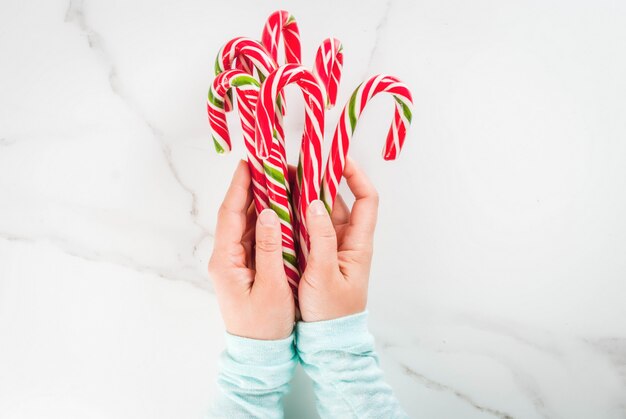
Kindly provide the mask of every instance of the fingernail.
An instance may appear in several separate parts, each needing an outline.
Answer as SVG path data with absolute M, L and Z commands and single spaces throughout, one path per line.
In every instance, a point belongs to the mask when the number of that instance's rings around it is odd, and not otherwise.
M 270 226 L 274 226 L 278 224 L 278 218 L 276 213 L 271 209 L 264 209 L 259 215 L 259 220 L 261 224 L 261 225 Z
M 315 200 L 310 203 L 309 207 L 312 215 L 317 216 L 325 215 L 327 212 L 324 203 L 320 200 Z

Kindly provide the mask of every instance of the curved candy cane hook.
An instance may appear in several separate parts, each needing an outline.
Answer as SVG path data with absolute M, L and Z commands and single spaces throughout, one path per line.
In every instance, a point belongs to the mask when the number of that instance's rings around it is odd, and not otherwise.
M 351 138 L 354 133 L 358 119 L 368 102 L 376 95 L 380 93 L 389 93 L 395 98 L 395 107 L 394 114 L 383 151 L 384 160 L 394 160 L 400 152 L 405 140 L 407 128 L 411 124 L 412 114 L 411 110 L 412 102 L 412 96 L 407 86 L 395 77 L 386 75 L 379 75 L 371 78 L 357 87 L 342 112 L 334 134 L 329 156 L 322 180 L 321 197 L 330 213 L 335 200 L 339 183 L 340 183 Z
M 257 213 L 268 207 L 268 202 L 266 183 L 263 167 L 263 162 L 257 157 L 254 139 L 254 114 L 260 86 L 259 82 L 246 72 L 239 70 L 227 70 L 216 77 L 208 93 L 207 108 L 208 117 L 214 143 L 218 153 L 228 153 L 232 148 L 224 104 L 229 92 L 235 89 L 244 139 L 247 152 L 248 163 L 251 173 L 253 194 Z
M 226 122 L 225 99 L 232 88 L 236 87 L 242 126 L 245 138 L 249 133 L 251 139 L 254 139 L 254 124 L 249 124 L 253 119 L 249 118 L 248 113 L 253 117 L 259 90 L 261 85 L 257 80 L 247 73 L 240 70 L 227 70 L 217 76 L 214 80 L 208 93 L 207 110 L 214 143 L 217 152 L 221 154 L 230 152 L 232 147 L 228 127 Z
M 261 84 L 269 74 L 277 68 L 275 60 L 269 56 L 265 48 L 257 41 L 243 37 L 238 37 L 229 41 L 222 47 L 218 53 L 215 65 L 216 74 L 231 69 L 243 58 L 244 58 L 257 69 L 257 74 Z M 285 112 L 283 95 L 281 94 L 279 98 L 279 105 L 281 109 L 281 113 L 277 115 L 276 132 L 280 145 L 284 149 L 284 132 L 282 116 Z M 232 99 L 229 91 L 225 99 L 225 105 L 224 107 L 227 112 L 232 108 Z M 285 154 L 283 149 L 282 157 L 286 166 L 286 155 Z M 290 186 L 286 185 L 287 189 Z
M 263 45 L 252 39 L 244 37 L 236 37 L 227 42 L 218 52 L 215 63 L 215 74 L 217 75 L 224 71 L 229 70 L 234 68 L 234 63 L 239 62 L 244 58 L 248 59 L 251 64 L 256 67 L 263 79 L 259 81 L 262 82 L 267 75 L 277 67 L 276 61 L 269 55 Z
M 227 42 L 218 52 L 215 62 L 214 70 L 216 76 L 227 70 L 235 69 L 239 69 L 253 75 L 252 69 L 256 67 L 260 83 L 262 83 L 267 75 L 277 67 L 275 60 L 270 57 L 264 47 L 259 42 L 249 38 L 243 37 L 236 37 Z M 232 108 L 232 99 L 229 93 L 226 99 L 225 104 L 225 109 L 228 113 Z

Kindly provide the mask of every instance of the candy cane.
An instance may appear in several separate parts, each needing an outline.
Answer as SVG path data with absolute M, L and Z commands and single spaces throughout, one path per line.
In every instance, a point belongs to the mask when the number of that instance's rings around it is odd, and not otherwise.
M 262 44 L 274 64 L 273 68 L 277 67 L 279 45 L 282 36 L 284 42 L 286 63 L 301 63 L 301 50 L 299 30 L 295 18 L 286 11 L 282 10 L 273 13 L 268 17 L 262 33 Z M 254 64 L 249 56 L 243 55 L 236 61 L 235 68 L 242 70 L 252 75 Z M 232 45 L 228 45 L 219 52 L 216 62 L 215 73 L 217 75 L 226 69 L 231 69 L 231 65 L 221 66 L 219 64 L 224 62 L 225 57 L 221 56 L 225 48 L 230 53 L 234 52 L 231 49 Z M 231 109 L 231 100 L 230 95 L 225 103 L 225 109 L 228 113 Z M 239 37 L 230 41 L 236 44 L 243 40 L 257 42 L 247 38 Z M 267 73 L 258 75 L 262 83 Z M 260 67 L 256 66 L 258 72 L 264 73 Z M 285 110 L 281 111 L 284 115 Z
M 376 95 L 380 93 L 388 93 L 394 96 L 395 102 L 394 116 L 387 137 L 383 153 L 384 160 L 394 160 L 402 148 L 406 135 L 406 131 L 411 122 L 412 116 L 411 110 L 412 102 L 412 96 L 407 86 L 395 77 L 384 75 L 379 75 L 371 78 L 357 87 L 342 112 L 334 134 L 329 156 L 323 177 L 321 189 L 321 198 L 324 202 L 329 212 L 332 210 L 339 183 L 341 179 L 351 138 L 354 133 L 358 119 L 369 101 Z
M 252 65 L 257 69 L 257 75 L 261 84 L 269 74 L 277 68 L 276 62 L 267 52 L 264 46 L 257 41 L 243 37 L 238 37 L 229 41 L 222 47 L 218 53 L 215 64 L 215 68 L 216 74 L 237 67 L 236 63 L 245 58 Z M 279 139 L 284 145 L 284 132 L 281 115 L 284 114 L 284 110 L 278 115 L 277 132 Z M 230 107 L 230 94 L 225 101 L 225 109 L 228 113 Z M 284 106 L 284 99 L 281 94 L 279 99 L 281 106 Z M 287 164 L 285 156 L 284 161 L 285 165 Z
M 218 53 L 215 65 L 215 69 L 218 73 L 222 71 L 236 67 L 236 63 L 245 57 L 257 70 L 257 74 L 261 84 L 271 72 L 275 70 L 277 66 L 275 61 L 269 54 L 263 45 L 257 41 L 243 37 L 238 37 L 229 41 L 222 47 Z M 279 98 L 279 105 L 283 111 L 276 115 L 275 135 L 279 143 L 274 151 L 281 159 L 281 164 L 286 168 L 288 167 L 285 150 L 283 120 L 282 116 L 284 113 L 284 101 L 282 92 Z M 290 204 L 289 205 L 292 216 L 292 222 L 295 223 L 297 218 Z M 285 178 L 285 189 L 290 193 L 289 182 Z M 292 227 L 295 231 L 298 227 L 292 223 Z M 228 108 L 228 104 L 224 107 Z
M 232 69 L 235 61 L 239 61 L 245 58 L 257 69 L 263 78 L 264 78 L 277 67 L 276 61 L 268 53 L 264 46 L 259 42 L 249 38 L 243 37 L 236 37 L 227 42 L 218 52 L 215 63 L 215 71 L 216 75 L 226 70 Z M 251 71 L 247 73 L 251 74 Z
M 280 40 L 282 36 L 284 42 L 285 62 L 288 63 L 301 64 L 301 48 L 299 31 L 297 23 L 294 17 L 288 12 L 284 10 L 280 10 L 273 13 L 269 16 L 263 30 L 261 41 L 274 61 L 278 62 L 278 53 Z
M 305 126 L 302 141 L 299 165 L 302 171 L 302 183 L 299 187 L 300 194 L 299 202 L 295 203 L 300 220 L 304 220 L 305 213 L 309 203 L 319 197 L 321 162 L 321 151 L 324 129 L 324 98 L 321 86 L 313 74 L 302 66 L 294 64 L 288 64 L 279 68 L 268 77 L 261 87 L 256 108 L 256 121 L 255 140 L 259 157 L 263 159 L 266 168 L 268 191 L 270 202 L 274 201 L 278 205 L 283 205 L 289 200 L 283 191 L 275 188 L 281 184 L 286 174 L 286 167 L 280 165 L 271 152 L 276 143 L 272 141 L 272 133 L 275 127 L 276 101 L 282 90 L 288 85 L 294 83 L 300 87 L 305 99 Z M 302 256 L 298 261 L 302 270 L 305 264 L 308 253 L 308 234 L 305 223 L 301 222 L 299 226 L 300 249 Z
M 248 161 L 251 172 L 253 192 L 257 213 L 270 206 L 275 207 L 269 199 L 263 161 L 258 159 L 254 140 L 255 130 L 255 108 L 259 93 L 259 82 L 247 73 L 240 70 L 228 70 L 221 73 L 213 82 L 209 95 L 207 107 L 211 126 L 214 134 L 214 141 L 224 150 L 230 150 L 230 141 L 224 108 L 224 100 L 227 96 L 227 92 L 234 88 L 237 98 L 238 107 L 241 117 L 241 122 L 248 155 Z M 295 287 L 299 278 L 299 272 L 297 266 L 297 249 L 295 244 L 293 227 L 288 223 L 282 223 L 283 262 L 285 271 L 290 284 Z M 284 210 L 289 218 L 291 209 L 287 206 Z M 276 143 L 273 148 L 280 152 Z M 276 160 L 281 161 L 279 157 L 273 154 Z M 279 141 L 274 138 L 273 142 Z
M 335 38 L 329 38 L 324 40 L 317 50 L 313 70 L 313 74 L 317 77 L 324 88 L 326 108 L 329 109 L 335 105 L 338 91 L 338 88 L 341 78 L 343 62 L 343 47 L 340 41 Z
M 343 62 L 343 48 L 341 43 L 338 39 L 332 38 L 328 38 L 323 40 L 317 51 L 312 73 L 318 80 L 323 89 L 325 99 L 326 109 L 332 108 L 336 102 L 338 87 L 341 79 Z M 302 172 L 302 168 L 299 163 L 296 173 L 298 177 L 294 187 L 291 192 L 292 202 L 299 202 L 300 196 L 299 186 L 302 182 L 301 176 Z M 296 230 L 300 222 L 300 216 L 296 210 L 292 222 Z
M 325 99 L 326 109 L 332 108 L 336 102 L 338 88 L 341 78 L 343 62 L 343 55 L 341 42 L 334 38 L 326 38 L 318 48 L 316 55 L 312 73 L 318 80 L 323 89 Z M 300 196 L 300 192 L 299 187 L 302 183 L 302 168 L 299 163 L 296 172 L 297 179 L 295 186 L 292 190 L 292 202 L 299 202 Z M 293 224 L 295 229 L 299 228 L 300 216 L 296 210 Z
M 234 64 L 244 57 L 257 69 L 257 74 L 261 83 L 276 67 L 275 62 L 267 53 L 264 47 L 258 42 L 247 38 L 239 37 L 228 42 L 219 52 L 216 62 L 216 71 L 232 68 Z M 295 219 L 291 202 L 287 199 L 286 205 L 276 205 L 277 198 L 273 200 L 268 197 L 267 202 L 282 218 L 290 222 L 283 222 L 283 257 L 288 279 L 295 291 L 296 289 L 299 273 L 297 269 L 297 245 L 294 239 L 297 228 L 293 223 Z M 275 127 L 276 127 L 275 136 L 272 141 L 275 142 L 272 151 L 274 160 L 287 170 L 287 164 L 284 140 L 284 132 L 282 115 L 280 111 L 276 116 Z M 268 189 L 267 181 L 262 163 L 259 172 L 257 164 L 251 171 L 254 176 L 262 177 L 264 181 L 258 180 Z M 275 190 L 284 191 L 284 195 L 288 198 L 290 193 L 288 179 L 285 175 L 280 186 L 275 186 Z M 253 118 L 250 122 L 250 126 L 253 131 L 256 122 Z M 256 108 L 256 97 L 254 105 Z
M 208 94 L 207 107 L 208 117 L 212 132 L 212 137 L 217 151 L 223 153 L 231 150 L 231 143 L 224 106 L 228 91 L 236 90 L 237 100 L 243 134 L 247 151 L 247 157 L 252 179 L 252 185 L 255 207 L 258 213 L 269 206 L 263 163 L 257 156 L 254 140 L 254 113 L 260 85 L 258 81 L 246 72 L 239 70 L 228 70 L 219 74 L 215 79 Z
M 215 76 L 219 75 L 221 72 L 232 69 L 239 69 L 253 75 L 253 68 L 257 69 L 259 80 L 261 84 L 266 76 L 277 67 L 276 61 L 268 54 L 264 46 L 257 41 L 249 38 L 241 37 L 236 37 L 227 42 L 218 52 L 215 62 Z M 225 111 L 228 112 L 232 109 L 230 91 L 225 102 Z

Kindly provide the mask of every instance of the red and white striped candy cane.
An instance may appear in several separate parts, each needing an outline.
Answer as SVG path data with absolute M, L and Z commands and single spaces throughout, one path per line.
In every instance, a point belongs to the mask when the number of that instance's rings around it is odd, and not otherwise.
M 266 76 L 277 67 L 276 61 L 268 54 L 264 46 L 257 41 L 244 37 L 236 37 L 227 42 L 218 52 L 215 62 L 215 76 L 219 75 L 223 71 L 234 69 L 239 69 L 253 76 L 253 68 L 257 69 L 259 80 L 262 83 Z M 230 92 L 225 102 L 225 111 L 229 112 L 232 108 Z
M 259 93 L 259 83 L 254 77 L 243 71 L 234 69 L 220 73 L 213 83 L 209 94 L 207 107 L 214 140 L 217 149 L 230 150 L 231 146 L 224 107 L 224 100 L 227 96 L 227 92 L 232 89 L 236 92 L 237 102 L 248 155 L 248 161 L 251 172 L 254 200 L 257 213 L 270 206 L 276 210 L 275 206 L 269 196 L 267 188 L 267 180 L 265 176 L 264 164 L 257 156 L 256 145 L 254 141 L 255 129 L 255 110 Z M 297 265 L 297 249 L 294 240 L 294 233 L 293 226 L 288 223 L 282 223 L 283 264 L 289 283 L 296 289 L 299 278 L 299 273 Z M 279 143 L 273 145 L 274 151 L 273 156 L 276 161 L 283 161 L 276 154 L 280 152 Z M 288 206 L 280 209 L 287 212 L 287 220 L 291 215 L 291 210 Z M 286 215 L 277 211 L 282 219 Z M 279 142 L 274 138 L 273 143 Z M 279 189 L 276 185 L 273 190 Z M 286 197 L 288 192 L 284 191 Z
M 318 80 L 323 88 L 325 100 L 326 109 L 332 108 L 336 102 L 338 87 L 341 79 L 343 63 L 343 48 L 341 43 L 338 39 L 332 38 L 328 38 L 323 40 L 317 51 L 312 73 Z M 291 192 L 292 202 L 299 202 L 300 196 L 300 192 L 299 188 L 302 183 L 302 179 L 298 177 L 294 187 Z M 297 210 L 292 221 L 295 229 L 301 221 Z M 299 164 L 295 175 L 300 176 L 302 173 L 302 169 Z
M 225 70 L 236 68 L 241 59 L 245 58 L 257 71 L 259 82 L 262 83 L 269 74 L 277 68 L 275 60 L 268 55 L 266 48 L 257 41 L 243 37 L 238 37 L 229 41 L 222 47 L 218 53 L 215 64 L 216 75 Z M 276 131 L 279 140 L 284 148 L 284 133 L 282 116 L 284 113 L 284 109 L 277 116 L 278 120 L 276 126 Z M 229 112 L 229 106 L 230 94 L 225 103 L 225 110 Z M 284 100 L 282 94 L 279 100 L 282 107 L 284 107 Z M 287 166 L 286 156 L 283 157 L 284 163 Z
M 299 30 L 295 18 L 288 12 L 284 10 L 280 10 L 273 13 L 269 16 L 263 29 L 261 41 L 274 61 L 278 62 L 278 54 L 280 41 L 282 36 L 284 45 L 285 57 L 285 63 L 301 64 L 301 47 Z
M 274 59 L 270 57 L 265 48 L 258 42 L 248 38 L 239 37 L 233 39 L 225 44 L 218 54 L 215 66 L 216 71 L 232 68 L 242 57 L 246 57 L 251 64 L 257 69 L 257 74 L 260 82 L 262 83 L 270 73 L 276 69 L 276 63 Z M 277 160 L 280 160 L 282 166 L 287 170 L 287 158 L 285 148 L 283 121 L 282 115 L 284 111 L 276 114 L 275 135 L 275 140 L 277 143 L 272 150 Z M 297 227 L 293 223 L 296 219 L 294 210 L 290 199 L 288 205 L 289 218 L 292 223 L 287 227 L 291 229 L 291 236 L 296 236 L 292 231 L 297 231 Z M 285 177 L 285 184 L 281 188 L 287 191 L 287 196 L 290 197 L 289 181 Z M 292 252 L 288 251 L 284 255 L 290 262 L 296 263 L 289 258 Z M 297 255 L 297 242 L 292 244 L 296 249 L 293 253 Z M 257 174 L 265 178 L 265 173 L 261 171 Z M 281 100 L 281 106 L 284 106 L 284 100 Z M 254 167 L 250 170 L 256 170 Z
M 228 91 L 235 90 L 245 144 L 247 151 L 247 159 L 251 174 L 253 195 L 257 213 L 269 207 L 269 203 L 264 172 L 263 163 L 257 156 L 254 140 L 255 129 L 254 114 L 260 86 L 259 82 L 246 72 L 239 70 L 227 70 L 216 77 L 208 93 L 207 110 L 214 143 L 217 150 L 223 153 L 231 150 L 231 143 L 224 106 Z
M 318 80 L 323 88 L 326 109 L 330 109 L 335 105 L 338 91 L 339 84 L 341 79 L 343 63 L 343 48 L 341 43 L 338 39 L 332 38 L 328 38 L 323 40 L 317 51 L 312 73 Z M 299 202 L 300 196 L 300 192 L 299 187 L 302 183 L 301 175 L 303 171 L 299 164 L 296 172 L 297 180 L 295 186 L 292 191 L 292 202 Z M 300 222 L 299 215 L 297 211 L 295 213 L 294 227 L 297 228 Z
M 318 78 L 321 84 L 325 88 L 326 108 L 329 109 L 335 105 L 337 97 L 339 85 L 341 78 L 343 63 L 343 48 L 341 42 L 335 38 L 326 38 L 319 47 L 316 54 L 313 70 L 313 74 Z
M 237 68 L 237 63 L 246 63 L 252 67 L 244 71 L 251 75 L 253 66 L 257 67 L 258 71 L 267 74 L 275 68 L 275 63 L 267 53 L 260 43 L 251 39 L 243 37 L 238 37 L 229 41 L 219 50 L 215 63 L 215 72 L 217 76 L 226 72 Z M 269 206 L 266 183 L 262 162 L 256 157 L 256 153 L 251 153 L 249 148 L 248 157 L 249 167 L 253 181 L 255 201 L 255 206 L 257 213 Z M 219 114 L 220 122 L 223 117 L 223 123 L 216 123 L 212 125 L 216 150 L 221 153 L 230 151 L 231 146 L 228 134 L 224 112 L 232 110 L 232 89 L 226 88 L 224 97 L 218 97 L 223 103 Z M 253 136 L 249 137 L 245 127 L 254 132 L 254 119 L 246 120 L 246 103 L 241 103 L 239 107 L 245 142 L 247 148 Z M 256 96 L 251 110 L 252 113 L 256 104 Z M 255 94 L 258 94 L 258 86 Z M 209 112 L 212 107 L 208 106 Z M 211 118 L 211 112 L 208 117 Z
M 215 71 L 216 75 L 226 70 L 235 68 L 235 64 L 245 58 L 251 65 L 257 69 L 264 79 L 267 75 L 277 67 L 276 61 L 270 56 L 264 46 L 256 40 L 244 37 L 236 37 L 227 42 L 218 52 L 215 63 Z M 252 70 L 248 71 L 241 69 L 252 75 Z
M 264 47 L 257 41 L 246 38 L 240 37 L 227 42 L 218 54 L 216 62 L 216 71 L 232 68 L 243 56 L 257 69 L 257 74 L 261 83 L 265 80 L 268 75 L 276 69 L 276 63 L 268 54 Z M 283 235 L 283 257 L 285 268 L 289 282 L 295 291 L 299 277 L 297 266 L 297 245 L 294 239 L 296 228 L 293 224 L 294 216 L 294 211 L 288 199 L 286 206 L 277 205 L 275 201 L 269 198 L 269 188 L 263 165 L 255 165 L 250 169 L 254 177 L 264 179 L 263 184 L 268 192 L 267 204 L 273 208 L 283 218 L 291 221 L 282 223 Z M 273 140 L 276 144 L 272 148 L 273 159 L 280 162 L 282 167 L 287 168 L 282 111 L 276 115 L 276 131 Z M 282 185 L 275 185 L 274 190 L 283 191 L 284 196 L 289 197 L 289 186 L 288 179 L 285 175 Z M 253 118 L 251 122 L 253 130 L 256 122 Z
M 281 10 L 273 13 L 269 16 L 263 29 L 261 44 L 273 62 L 272 70 L 277 67 L 279 46 L 281 38 L 283 39 L 286 63 L 301 63 L 301 48 L 299 31 L 297 23 L 294 17 L 287 11 Z M 229 59 L 228 54 L 232 54 L 231 63 L 234 59 L 234 49 L 240 44 L 242 40 L 256 42 L 248 38 L 239 37 L 230 41 L 218 54 L 215 70 L 216 75 L 226 69 L 232 69 L 232 64 L 224 65 L 220 65 Z M 262 83 L 266 76 L 259 66 L 252 62 L 251 58 L 244 54 L 235 61 L 235 68 L 242 70 L 252 75 L 255 66 L 260 73 L 259 78 Z M 225 108 L 227 112 L 232 108 L 229 100 L 225 104 Z M 284 114 L 284 108 L 281 113 Z
M 286 167 L 282 166 L 272 157 L 271 148 L 276 145 L 272 140 L 272 133 L 275 127 L 276 113 L 276 100 L 283 89 L 288 85 L 294 83 L 300 87 L 305 99 L 305 126 L 302 141 L 299 165 L 302 171 L 299 202 L 293 202 L 299 214 L 300 220 L 305 220 L 304 216 L 309 203 L 319 197 L 321 169 L 322 145 L 324 129 L 324 95 L 318 81 L 312 73 L 302 66 L 294 64 L 288 64 L 279 68 L 268 77 L 261 87 L 256 110 L 256 121 L 255 140 L 259 157 L 263 159 L 266 166 L 268 193 L 270 201 L 274 200 L 281 205 L 285 205 L 288 200 L 288 196 L 283 196 L 281 190 L 275 190 L 274 187 L 281 184 L 286 174 Z M 305 223 L 301 222 L 299 226 L 299 243 L 302 256 L 298 261 L 302 270 L 305 265 L 308 254 L 308 234 Z
M 232 68 L 242 57 L 246 57 L 249 62 L 257 69 L 257 74 L 260 82 L 262 83 L 270 73 L 276 69 L 276 62 L 269 54 L 263 45 L 258 42 L 248 38 L 240 37 L 233 39 L 226 43 L 217 56 L 215 67 L 217 72 Z M 273 151 L 281 160 L 281 165 L 285 167 L 285 173 L 288 169 L 285 147 L 283 120 L 284 108 L 284 100 L 281 92 L 279 101 L 282 111 L 276 114 L 275 135 L 278 142 Z M 289 205 L 289 210 L 292 230 L 297 232 L 297 217 L 290 200 Z M 284 187 L 287 191 L 287 196 L 291 195 L 288 178 L 285 178 L 285 183 Z
M 322 181 L 321 192 L 321 197 L 330 213 L 337 194 L 338 186 L 342 177 L 350 141 L 355 130 L 358 119 L 369 101 L 376 95 L 380 93 L 388 93 L 394 96 L 395 102 L 395 111 L 383 151 L 384 160 L 394 160 L 400 152 L 406 136 L 406 132 L 412 118 L 411 108 L 412 104 L 412 96 L 407 86 L 395 77 L 386 75 L 378 75 L 371 78 L 357 87 L 342 112 L 334 134 L 327 163 Z
M 261 42 L 275 62 L 279 65 L 278 60 L 279 47 L 281 39 L 283 40 L 285 64 L 291 63 L 296 64 L 301 64 L 301 46 L 299 30 L 295 17 L 285 10 L 280 10 L 272 13 L 267 19 L 262 31 Z M 282 95 L 280 99 L 282 107 L 281 110 L 281 115 L 286 115 L 286 108 Z

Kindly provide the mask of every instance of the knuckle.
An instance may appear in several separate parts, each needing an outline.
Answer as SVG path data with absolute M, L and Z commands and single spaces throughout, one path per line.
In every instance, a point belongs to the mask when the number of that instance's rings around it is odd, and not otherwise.
M 256 249 L 265 252 L 276 252 L 281 248 L 281 244 L 280 240 L 275 237 L 267 235 L 267 236 L 258 237 L 256 241 Z
M 324 240 L 336 241 L 336 233 L 333 227 L 331 226 L 327 226 L 319 231 L 318 237 Z
M 345 265 L 364 266 L 368 266 L 371 261 L 373 251 L 370 249 L 363 249 L 365 250 L 343 252 L 340 256 L 340 263 Z
M 335 229 L 330 220 L 324 220 L 324 223 L 313 224 L 309 226 L 309 234 L 313 239 L 317 238 L 324 239 L 336 239 L 336 234 Z
M 334 232 L 326 234 L 326 233 L 315 236 L 310 237 L 311 245 L 310 243 L 311 250 L 310 248 L 311 253 L 316 253 L 326 255 L 324 256 L 329 257 L 333 254 L 336 254 L 337 250 L 337 240 L 336 236 Z

